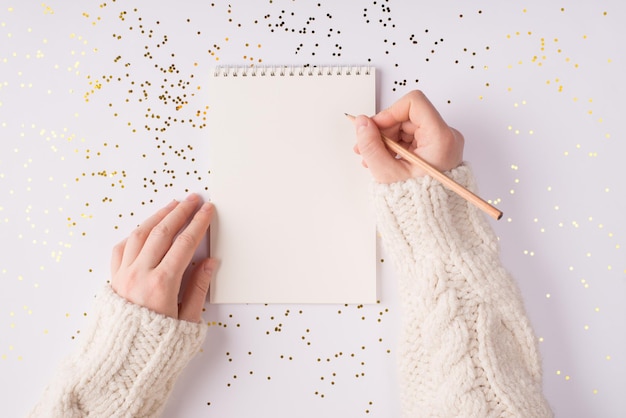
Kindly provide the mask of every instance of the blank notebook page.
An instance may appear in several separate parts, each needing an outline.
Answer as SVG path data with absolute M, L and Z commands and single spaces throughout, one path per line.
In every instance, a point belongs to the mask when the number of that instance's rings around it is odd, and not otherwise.
M 370 175 L 361 165 L 361 159 L 353 151 L 356 130 L 343 113 L 371 115 L 375 113 L 375 72 L 373 68 L 345 67 L 254 69 L 219 67 L 209 78 L 209 195 L 216 208 L 216 216 L 211 226 L 211 256 L 220 259 L 220 264 L 210 288 L 210 303 L 374 303 L 376 299 L 376 232 L 370 193 Z

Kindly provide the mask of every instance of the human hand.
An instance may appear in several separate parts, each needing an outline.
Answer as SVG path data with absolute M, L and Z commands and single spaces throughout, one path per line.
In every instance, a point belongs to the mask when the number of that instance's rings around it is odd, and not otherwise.
M 381 134 L 397 142 L 443 172 L 454 168 L 462 163 L 464 139 L 461 133 L 447 125 L 441 116 L 427 98 L 421 91 L 416 90 L 408 93 L 390 107 L 369 118 L 362 115 L 355 117 L 357 143 L 353 150 L 363 158 L 362 164 L 369 169 L 375 180 L 380 183 L 391 183 L 425 175 L 423 170 L 405 160 L 395 158 L 395 154 L 387 149 L 381 139 Z
M 198 263 L 190 276 L 179 305 L 178 300 L 183 274 L 190 262 L 195 251 L 206 234 L 212 218 L 214 209 L 212 204 L 206 202 L 196 211 L 200 198 L 193 193 L 182 202 L 173 201 L 146 220 L 125 239 L 114 247 L 111 261 L 112 279 L 112 288 L 117 294 L 129 301 L 170 317 L 192 322 L 199 322 L 213 272 L 216 266 L 215 259 L 206 259 Z

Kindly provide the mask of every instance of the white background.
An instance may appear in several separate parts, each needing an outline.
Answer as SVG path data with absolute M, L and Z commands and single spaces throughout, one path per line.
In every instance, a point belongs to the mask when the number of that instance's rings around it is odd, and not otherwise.
M 0 2 L 0 390 L 4 416 L 22 416 L 37 399 L 61 359 L 74 348 L 88 320 L 93 296 L 107 279 L 110 248 L 156 208 L 193 190 L 208 198 L 207 131 L 203 124 L 211 105 L 206 76 L 215 65 L 315 65 L 370 64 L 378 69 L 378 109 L 388 106 L 408 90 L 419 88 L 426 92 L 448 122 L 466 134 L 466 159 L 472 164 L 480 186 L 480 194 L 505 212 L 503 220 L 492 223 L 500 239 L 503 261 L 519 284 L 544 357 L 545 393 L 558 417 L 622 417 L 626 410 L 626 303 L 626 243 L 624 161 L 624 100 L 623 3 L 614 1 L 364 1 L 164 2 L 109 2 Z M 395 339 L 398 320 L 394 274 L 382 248 L 378 256 L 380 302 L 375 305 L 207 306 L 204 318 L 211 327 L 202 350 L 182 376 L 168 404 L 166 416 L 204 416 L 395 417 L 399 414 L 395 381 Z

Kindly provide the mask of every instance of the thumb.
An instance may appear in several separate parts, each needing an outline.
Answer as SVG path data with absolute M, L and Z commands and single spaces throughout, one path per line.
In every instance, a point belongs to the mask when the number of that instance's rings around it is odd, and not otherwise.
M 206 299 L 210 283 L 217 266 L 217 260 L 209 258 L 204 260 L 195 267 L 185 287 L 179 310 L 179 319 L 191 322 L 199 322 L 201 319 L 201 315 Z
M 383 182 L 388 182 L 389 172 L 397 165 L 397 161 L 389 152 L 382 141 L 380 131 L 374 122 L 366 116 L 360 115 L 355 118 L 354 123 L 356 130 L 356 135 L 358 152 L 361 156 L 365 166 L 369 168 L 371 173 L 376 181 Z

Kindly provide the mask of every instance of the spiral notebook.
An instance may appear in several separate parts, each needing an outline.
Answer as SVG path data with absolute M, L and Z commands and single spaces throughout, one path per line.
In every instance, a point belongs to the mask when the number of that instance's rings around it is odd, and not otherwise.
M 356 131 L 344 114 L 375 114 L 375 69 L 367 67 L 283 67 L 261 68 L 217 67 L 209 78 L 209 195 L 218 212 L 211 226 L 211 255 L 220 260 L 220 266 L 211 284 L 210 303 L 372 303 L 376 301 L 376 240 L 375 223 L 370 200 L 370 175 L 361 165 L 361 159 L 353 151 Z

